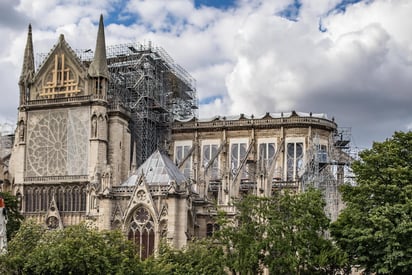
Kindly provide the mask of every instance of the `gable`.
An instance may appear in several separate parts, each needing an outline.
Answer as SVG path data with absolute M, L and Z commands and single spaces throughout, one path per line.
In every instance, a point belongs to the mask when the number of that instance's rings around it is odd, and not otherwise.
M 63 35 L 61 35 L 58 43 L 54 46 L 37 72 L 34 78 L 34 84 L 30 92 L 30 100 L 50 99 L 86 95 L 86 68 L 84 67 L 79 59 L 64 39 Z

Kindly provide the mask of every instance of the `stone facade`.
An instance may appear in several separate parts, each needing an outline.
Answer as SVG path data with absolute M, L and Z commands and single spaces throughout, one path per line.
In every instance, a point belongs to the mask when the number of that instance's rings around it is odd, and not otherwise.
M 218 208 L 225 210 L 229 215 L 235 212 L 230 202 L 247 194 L 267 196 L 284 188 L 303 192 L 310 184 L 323 189 L 328 197 L 329 213 L 333 219 L 341 207 L 337 187 L 343 180 L 343 170 L 338 167 L 338 174 L 334 173 L 331 164 L 341 162 L 346 156 L 336 141 L 337 124 L 322 114 L 309 114 L 293 112 L 278 114 L 269 113 L 260 117 L 248 117 L 243 114 L 237 117 L 218 117 L 207 120 L 176 121 L 170 125 L 171 134 L 167 143 L 168 148 L 154 152 L 140 167 L 136 167 L 135 148 L 139 148 L 131 139 L 130 113 L 123 107 L 110 101 L 107 96 L 109 77 L 106 59 L 103 21 L 101 17 L 93 61 L 89 63 L 82 62 L 67 43 L 62 34 L 41 66 L 35 71 L 34 64 L 31 26 L 29 30 L 22 73 L 19 83 L 20 91 L 20 101 L 15 138 L 8 171 L 10 184 L 7 188 L 21 200 L 20 210 L 28 218 L 32 218 L 52 229 L 82 222 L 86 222 L 100 229 L 119 229 L 138 244 L 140 256 L 144 258 L 153 253 L 162 238 L 180 249 L 195 237 L 206 237 L 219 228 L 214 219 Z
M 339 212 L 343 206 L 341 202 L 337 187 L 343 183 L 344 173 L 343 167 L 349 162 L 349 157 L 343 149 L 340 138 L 337 134 L 337 125 L 333 120 L 329 120 L 324 114 L 300 113 L 294 111 L 287 113 L 268 113 L 260 117 L 242 115 L 234 117 L 217 117 L 206 120 L 196 120 L 181 122 L 177 121 L 173 124 L 172 131 L 173 146 L 169 153 L 185 175 L 192 179 L 195 184 L 196 191 L 203 200 L 211 202 L 230 213 L 235 214 L 230 206 L 234 199 L 240 198 L 247 194 L 253 194 L 259 196 L 269 196 L 277 191 L 287 189 L 299 192 L 311 186 L 324 190 L 327 204 L 327 213 L 332 220 L 336 219 Z M 210 217 L 200 211 L 203 217 L 210 221 Z M 342 140 L 343 144 L 347 145 L 346 141 Z M 207 220 L 202 223 L 207 224 Z

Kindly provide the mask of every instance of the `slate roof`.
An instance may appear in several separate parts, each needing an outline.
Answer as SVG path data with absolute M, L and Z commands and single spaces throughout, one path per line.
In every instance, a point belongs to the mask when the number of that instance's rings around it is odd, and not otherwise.
M 137 184 L 137 180 L 142 173 L 144 176 L 148 185 L 170 185 L 174 181 L 178 185 L 188 180 L 177 167 L 169 157 L 163 154 L 158 150 L 157 150 L 138 168 L 136 172 L 125 181 L 121 186 L 132 186 Z

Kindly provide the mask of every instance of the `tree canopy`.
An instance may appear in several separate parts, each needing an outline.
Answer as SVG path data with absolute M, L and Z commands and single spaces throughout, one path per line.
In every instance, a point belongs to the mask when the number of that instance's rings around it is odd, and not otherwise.
M 226 264 L 229 269 L 240 274 L 254 274 L 261 271 L 264 266 L 268 268 L 271 274 L 332 274 L 346 264 L 345 255 L 324 236 L 329 226 L 329 222 L 324 211 L 325 204 L 320 191 L 311 189 L 306 192 L 298 194 L 287 193 L 276 193 L 273 197 L 267 198 L 248 196 L 237 203 L 238 215 L 232 220 L 224 218 L 220 221 L 222 229 L 218 232 L 217 237 L 223 245 L 225 249 Z
M 24 223 L 16 235 L 9 244 L 8 253 L 0 256 L 0 270 L 5 274 L 123 274 L 142 274 L 140 262 L 137 258 L 133 244 L 127 241 L 121 233 L 117 231 L 105 231 L 101 232 L 89 228 L 84 224 L 68 227 L 62 230 L 47 231 L 41 226 L 30 221 Z
M 189 274 L 199 274 L 208 275 L 226 274 L 225 269 L 224 260 L 223 262 L 224 252 L 220 246 L 209 239 L 205 239 L 201 240 L 195 240 L 182 249 L 174 249 L 162 242 L 156 258 L 151 258 L 143 262 L 145 274 L 151 275 L 168 274 L 184 275 Z
M 67 227 L 61 230 L 48 230 L 30 220 L 25 221 L 13 239 L 9 242 L 8 253 L 0 256 L 0 273 L 5 274 L 226 274 L 227 270 L 242 274 L 255 274 L 261 272 L 263 267 L 267 267 L 271 274 L 332 274 L 346 263 L 344 255 L 323 235 L 328 228 L 329 222 L 323 210 L 324 204 L 320 191 L 310 190 L 301 194 L 280 193 L 270 198 L 247 196 L 236 204 L 238 212 L 233 218 L 223 215 L 219 218 L 220 230 L 211 238 L 190 242 L 184 249 L 176 250 L 163 243 L 154 257 L 142 261 L 138 259 L 134 245 L 125 239 L 124 235 L 117 231 L 99 231 L 89 228 L 84 224 Z
M 132 243 L 128 241 L 120 231 L 98 231 L 83 224 L 67 227 L 61 230 L 48 230 L 31 220 L 26 220 L 9 244 L 7 254 L 0 255 L 0 274 L 149 274 L 157 275 L 180 274 L 225 274 L 222 248 L 208 240 L 193 241 L 186 247 L 179 250 L 162 243 L 156 257 L 151 257 L 143 261 L 139 260 L 136 248 Z
M 16 197 L 7 192 L 0 192 L 0 197 L 2 197 L 3 198 L 5 202 L 7 215 L 7 220 L 8 218 L 6 229 L 7 227 L 7 238 L 9 241 L 13 237 L 15 233 L 19 228 L 24 217 L 20 214 L 18 205 L 19 203 Z
M 361 160 L 355 162 L 352 167 L 356 176 L 357 186 L 345 185 L 341 190 L 346 207 L 331 228 L 331 232 L 337 243 L 348 255 L 351 263 L 363 269 L 367 272 L 373 272 L 377 274 L 412 274 L 412 192 L 412 132 L 405 133 L 397 131 L 391 138 L 379 143 L 374 143 L 372 148 L 360 153 Z

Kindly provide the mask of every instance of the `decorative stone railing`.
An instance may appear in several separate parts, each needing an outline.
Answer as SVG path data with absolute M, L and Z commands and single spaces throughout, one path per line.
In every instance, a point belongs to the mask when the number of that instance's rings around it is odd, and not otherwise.
M 116 105 L 110 105 L 108 109 L 109 112 L 118 112 L 124 114 L 128 116 L 130 116 L 130 112 L 123 106 L 119 104 L 114 104 Z
M 251 127 L 258 128 L 266 128 L 295 127 L 310 126 L 318 128 L 325 128 L 331 130 L 337 129 L 337 124 L 333 121 L 327 119 L 315 117 L 281 117 L 279 118 L 247 119 L 231 120 L 216 120 L 204 122 L 202 121 L 197 121 L 181 122 L 177 121 L 173 123 L 172 129 L 176 132 L 196 129 L 200 130 L 205 129 L 214 129 L 247 128 Z
M 133 190 L 135 186 L 113 186 L 111 191 L 116 194 L 125 194 L 133 192 Z
M 35 183 L 33 182 L 39 183 L 43 183 L 51 182 L 55 183 L 56 182 L 83 181 L 88 181 L 88 176 L 86 175 L 71 175 L 67 176 L 52 176 L 32 177 L 24 177 L 24 181 L 26 182 L 30 182 Z
M 169 185 L 149 185 L 149 190 L 151 194 L 158 194 L 167 193 L 170 187 Z M 119 194 L 117 195 L 124 194 L 131 194 L 133 191 L 135 187 L 136 186 L 113 186 L 112 191 L 115 194 Z
M 90 101 L 99 100 L 106 101 L 106 98 L 104 96 L 96 95 L 85 95 L 81 96 L 77 96 L 67 97 L 57 98 L 41 99 L 31 100 L 27 101 L 26 106 L 48 105 L 58 104 L 67 103 L 88 102 Z

